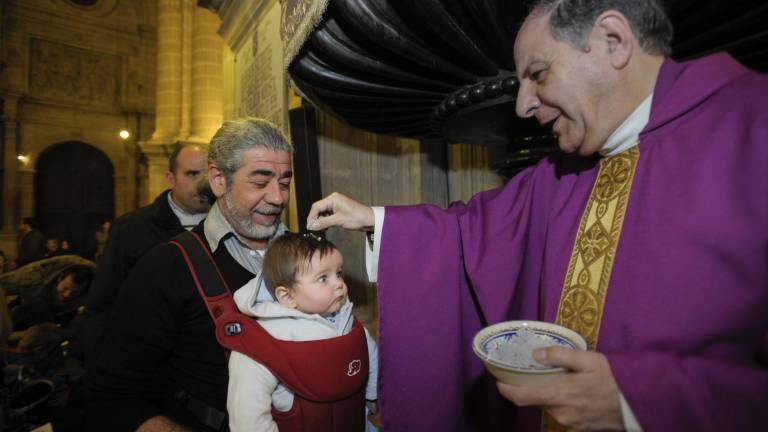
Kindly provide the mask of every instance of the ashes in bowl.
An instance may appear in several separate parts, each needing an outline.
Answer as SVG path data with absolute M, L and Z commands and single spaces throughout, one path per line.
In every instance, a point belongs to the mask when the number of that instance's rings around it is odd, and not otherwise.
M 586 350 L 587 346 L 586 340 L 573 330 L 555 324 L 537 321 L 508 321 L 489 326 L 477 333 L 473 340 L 473 349 L 475 353 L 484 363 L 486 367 L 496 378 L 505 383 L 519 385 L 527 385 L 539 383 L 554 379 L 565 373 L 564 369 L 557 367 L 544 366 L 535 361 L 532 356 L 533 351 L 539 348 L 551 346 L 559 346 L 573 349 Z

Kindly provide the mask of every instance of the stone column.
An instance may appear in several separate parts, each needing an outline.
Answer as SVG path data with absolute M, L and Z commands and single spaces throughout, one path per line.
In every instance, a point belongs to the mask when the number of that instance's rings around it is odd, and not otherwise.
M 192 131 L 189 141 L 207 143 L 221 124 L 223 119 L 223 83 L 222 72 L 223 42 L 218 33 L 220 22 L 218 16 L 207 10 L 197 7 L 194 16 L 192 63 L 192 100 L 191 109 Z
M 193 35 L 195 9 L 198 9 L 192 0 L 183 0 L 181 7 L 182 22 L 181 37 L 182 44 L 181 59 L 181 100 L 180 127 L 177 136 L 177 141 L 182 141 L 187 139 L 191 132 L 191 112 L 190 108 L 192 104 L 192 69 Z
M 27 165 L 19 168 L 17 172 L 17 177 L 19 197 L 19 214 L 20 218 L 27 217 L 35 217 L 34 212 L 35 204 L 34 199 L 35 195 L 34 186 L 34 181 L 35 171 L 31 160 Z
M 219 19 L 213 13 L 195 6 L 194 0 L 158 0 L 158 44 L 156 121 L 155 130 L 150 140 L 139 143 L 147 160 L 146 189 L 147 203 L 168 187 L 164 176 L 167 171 L 168 157 L 176 143 L 207 143 L 221 123 L 223 114 L 222 55 L 223 43 L 218 35 Z
M 115 214 L 115 218 L 129 211 L 128 197 L 134 195 L 129 195 L 128 187 L 128 183 L 125 175 L 114 175 L 113 178 L 114 183 L 113 187 L 114 191 Z
M 158 34 L 156 92 L 155 129 L 150 140 L 138 143 L 148 162 L 148 169 L 146 174 L 145 191 L 138 192 L 145 198 L 139 204 L 144 205 L 150 202 L 166 188 L 165 175 L 167 168 L 167 159 L 171 149 L 178 139 L 182 123 L 183 80 L 184 10 L 191 0 L 158 0 L 158 9 L 157 22 Z
M 18 97 L 6 95 L 4 99 L 3 125 L 4 127 L 3 150 L 3 188 L 2 192 L 3 220 L 2 233 L 15 236 L 16 216 L 16 212 L 17 170 L 18 163 L 17 156 L 17 132 L 18 118 L 17 114 L 18 102 Z
M 145 205 L 152 201 L 162 192 L 169 187 L 164 176 L 168 170 L 168 157 L 171 150 L 161 146 L 144 146 L 142 149 L 147 158 L 147 179 L 146 186 L 147 190 L 146 201 L 140 204 Z
M 181 124 L 182 82 L 182 0 L 158 0 L 157 30 L 158 29 L 156 108 L 155 130 L 150 141 L 162 144 L 174 139 L 178 135 Z

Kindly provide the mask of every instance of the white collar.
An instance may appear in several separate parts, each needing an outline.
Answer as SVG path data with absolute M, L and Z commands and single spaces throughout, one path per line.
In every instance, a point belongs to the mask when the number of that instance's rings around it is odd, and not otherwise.
M 178 205 L 174 200 L 172 196 L 172 190 L 167 195 L 168 202 L 171 209 L 178 219 L 180 223 L 185 229 L 190 230 L 206 217 L 207 213 L 206 212 L 196 213 L 190 213 L 185 210 Z
M 219 209 L 219 203 L 218 201 L 212 205 L 204 224 L 204 232 L 211 251 L 216 251 L 221 240 L 229 233 L 234 233 L 234 230 Z
M 604 145 L 599 152 L 602 156 L 607 157 L 613 156 L 633 147 L 638 143 L 639 134 L 645 127 L 649 120 L 651 109 L 653 92 L 624 120 L 624 121 L 609 137 Z

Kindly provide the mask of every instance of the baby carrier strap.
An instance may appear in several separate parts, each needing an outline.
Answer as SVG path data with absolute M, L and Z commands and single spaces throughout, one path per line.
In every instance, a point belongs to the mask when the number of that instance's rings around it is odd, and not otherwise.
M 347 335 L 325 340 L 296 342 L 276 340 L 253 318 L 240 313 L 234 302 L 231 292 L 203 239 L 194 232 L 184 232 L 175 237 L 170 243 L 178 247 L 188 267 L 194 283 L 214 322 L 217 341 L 227 350 L 236 350 L 265 365 L 287 387 L 295 393 L 294 405 L 287 413 L 273 410 L 272 414 L 280 429 L 289 432 L 352 432 L 364 429 L 364 388 L 369 366 L 364 331 L 356 319 L 351 330 Z M 331 373 L 319 367 L 333 365 Z
M 217 341 L 224 347 L 227 357 L 231 349 L 252 356 L 251 351 L 266 349 L 261 343 L 249 339 L 252 335 L 265 332 L 253 318 L 242 314 L 236 306 L 230 289 L 206 245 L 204 240 L 196 233 L 191 230 L 177 235 L 170 243 L 178 247 L 188 267 L 194 283 L 214 322 Z M 246 332 L 246 328 L 251 330 Z
M 219 330 L 220 324 L 224 323 L 225 329 L 223 329 L 225 334 L 237 334 L 241 332 L 241 325 L 236 321 L 228 321 L 240 314 L 233 300 L 231 291 L 220 271 L 204 241 L 198 234 L 191 231 L 180 233 L 169 242 L 178 247 L 188 267 L 196 288 L 204 301 L 211 317 L 215 323 L 217 338 L 222 345 L 224 345 L 219 338 Z
M 241 313 L 235 303 L 230 290 L 203 239 L 194 232 L 183 232 L 169 242 L 178 247 L 188 267 L 193 280 L 214 322 L 217 340 L 225 349 L 238 351 L 263 364 L 275 374 L 289 389 L 307 399 L 318 401 L 334 400 L 354 392 L 364 386 L 368 370 L 368 362 L 364 332 L 360 323 L 355 320 L 352 331 L 346 335 L 326 340 L 297 342 L 276 340 L 253 318 Z M 332 381 L 328 381 L 331 375 L 306 372 L 327 363 L 331 358 L 340 365 Z

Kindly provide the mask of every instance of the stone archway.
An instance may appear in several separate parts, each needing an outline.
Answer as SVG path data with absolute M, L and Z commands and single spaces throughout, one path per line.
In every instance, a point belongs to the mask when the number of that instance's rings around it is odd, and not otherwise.
M 112 220 L 114 216 L 114 168 L 108 157 L 100 150 L 83 142 L 71 141 L 56 144 L 46 149 L 37 159 L 35 167 L 35 215 L 41 230 L 45 235 L 68 239 L 76 251 L 87 257 L 92 258 L 95 246 L 94 238 L 96 229 L 106 220 Z

